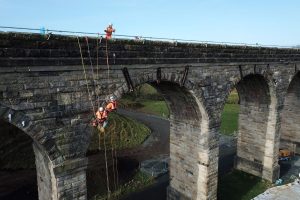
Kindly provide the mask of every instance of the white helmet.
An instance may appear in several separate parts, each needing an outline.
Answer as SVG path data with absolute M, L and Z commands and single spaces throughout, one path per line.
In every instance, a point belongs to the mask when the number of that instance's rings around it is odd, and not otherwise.
M 115 97 L 114 96 L 110 96 L 110 100 L 113 101 L 115 100 Z
M 99 107 L 99 111 L 102 112 L 104 111 L 104 108 L 103 107 Z

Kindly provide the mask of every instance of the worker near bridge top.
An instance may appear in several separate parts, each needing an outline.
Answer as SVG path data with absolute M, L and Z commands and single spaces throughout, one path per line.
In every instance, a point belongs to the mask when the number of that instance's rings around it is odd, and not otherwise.
M 99 108 L 95 115 L 96 115 L 96 122 L 95 126 L 98 126 L 98 128 L 102 128 L 101 127 L 105 128 L 108 122 L 107 121 L 108 116 L 106 111 L 105 111 L 103 107 L 99 107 Z
M 106 107 L 106 111 L 109 112 L 115 111 L 117 108 L 117 102 L 115 97 L 113 96 L 111 96 L 109 100 L 109 102 Z
M 104 30 L 106 33 L 106 39 L 111 39 L 112 37 L 112 33 L 115 32 L 115 29 L 114 29 L 112 24 L 110 23 L 108 27 L 107 26 L 106 30 Z

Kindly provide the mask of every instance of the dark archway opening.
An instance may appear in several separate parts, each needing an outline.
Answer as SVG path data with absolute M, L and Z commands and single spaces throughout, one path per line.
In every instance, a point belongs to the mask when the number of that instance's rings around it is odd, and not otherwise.
M 294 181 L 298 176 L 300 172 L 300 128 L 299 124 L 300 120 L 300 72 L 298 72 L 293 78 L 290 84 L 285 97 L 284 106 L 281 117 L 281 131 L 279 160 L 280 168 L 280 177 L 283 181 L 285 183 Z
M 32 146 L 33 140 L 25 133 L 16 127 L 7 122 L 3 120 L 0 120 L 0 181 L 0 199 L 5 200 L 31 200 L 38 199 L 37 178 L 35 166 L 35 157 Z

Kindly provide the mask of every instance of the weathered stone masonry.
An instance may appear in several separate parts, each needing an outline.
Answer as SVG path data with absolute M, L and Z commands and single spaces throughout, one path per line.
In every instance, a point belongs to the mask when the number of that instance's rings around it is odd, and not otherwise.
M 220 127 L 221 115 L 226 99 L 233 87 L 237 87 L 241 100 L 241 108 L 239 120 L 239 134 L 236 167 L 242 170 L 270 180 L 277 178 L 279 168 L 277 162 L 282 114 L 286 92 L 294 101 L 290 105 L 295 105 L 299 110 L 299 96 L 297 84 L 290 83 L 299 70 L 300 52 L 296 49 L 285 49 L 239 46 L 175 43 L 148 41 L 120 40 L 112 40 L 108 42 L 110 72 L 108 77 L 105 53 L 105 40 L 99 44 L 99 58 L 97 59 L 96 38 L 89 38 L 94 75 L 92 72 L 85 39 L 80 37 L 91 97 L 94 103 L 98 94 L 102 102 L 112 93 L 119 98 L 129 90 L 123 71 L 126 66 L 133 88 L 145 82 L 153 83 L 165 97 L 170 109 L 170 159 L 170 185 L 168 192 L 168 199 L 216 199 L 218 162 L 218 132 Z M 89 121 L 91 114 L 91 106 L 88 95 L 76 37 L 53 35 L 49 38 L 36 34 L 8 33 L 0 33 L 0 117 L 8 121 L 8 114 L 12 115 L 11 123 L 21 129 L 33 139 L 36 158 L 37 169 L 39 189 L 39 199 L 87 199 L 85 170 L 87 165 L 85 154 L 90 140 Z M 296 133 L 299 127 L 286 122 L 285 132 Z M 300 116 L 295 115 L 294 121 Z M 95 65 L 99 62 L 99 68 Z M 159 78 L 160 84 L 156 83 Z

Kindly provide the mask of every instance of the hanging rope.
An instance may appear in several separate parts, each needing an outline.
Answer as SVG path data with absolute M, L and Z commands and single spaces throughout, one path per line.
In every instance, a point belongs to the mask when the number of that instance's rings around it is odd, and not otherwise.
M 113 164 L 113 173 L 114 183 L 114 187 L 115 191 L 117 188 L 116 183 L 116 179 L 115 164 L 114 152 L 113 137 L 113 132 L 115 131 L 112 131 L 110 135 L 111 137 L 110 136 L 111 142 L 111 153 Z
M 88 81 L 86 72 L 85 68 L 84 61 L 82 53 L 81 45 L 80 44 L 79 37 L 77 37 L 78 44 L 80 52 L 81 60 L 84 73 L 85 81 L 86 81 L 86 85 L 88 93 L 88 94 L 90 101 L 93 111 L 94 116 L 96 117 L 95 112 L 95 110 L 91 95 L 88 84 Z
M 90 63 L 90 66 L 92 71 L 92 75 L 94 83 L 95 85 L 95 78 L 94 73 L 95 75 L 94 70 L 94 69 L 91 56 L 89 44 L 88 37 L 84 37 L 86 38 L 86 42 L 88 50 L 88 54 Z
M 84 73 L 85 78 L 86 82 L 87 92 L 88 90 L 88 96 L 89 96 L 93 111 L 93 113 L 96 119 L 96 117 L 95 110 L 93 102 L 90 94 L 90 89 L 89 91 L 87 76 L 85 68 L 84 61 L 83 57 L 80 43 L 79 38 L 78 36 L 77 39 L 80 52 L 81 59 Z M 107 186 L 108 199 L 110 198 L 110 194 L 109 179 L 108 169 L 107 158 L 106 148 L 105 135 L 105 130 L 104 132 L 104 142 L 105 158 L 106 170 Z M 99 142 L 100 144 L 100 139 Z
M 106 39 L 106 59 L 107 69 L 108 81 L 108 85 L 109 87 L 110 79 L 110 68 L 109 64 L 108 49 L 108 42 L 107 41 L 109 40 Z
M 111 136 L 111 153 L 112 159 L 113 169 L 114 183 L 115 189 L 114 187 L 115 191 L 117 188 L 116 181 L 115 162 L 114 153 L 115 155 L 114 151 L 114 147 L 112 141 L 112 133 Z M 108 48 L 108 41 L 106 38 L 106 60 L 107 68 L 108 84 L 108 91 L 110 95 L 109 82 L 110 84 L 110 68 L 109 63 Z
M 97 55 L 96 62 L 96 74 L 97 72 L 96 76 L 96 79 L 99 80 L 99 43 L 101 43 L 101 39 L 99 37 L 99 33 L 98 33 L 96 41 L 97 45 L 96 46 L 96 57 Z M 97 95 L 97 104 L 99 108 L 100 106 L 100 102 L 99 95 Z
M 106 147 L 105 134 L 105 130 L 104 133 L 104 137 L 103 141 L 104 139 L 104 144 L 105 158 L 106 172 L 107 183 L 108 199 L 110 198 L 110 193 L 109 178 L 108 169 L 107 158 Z

